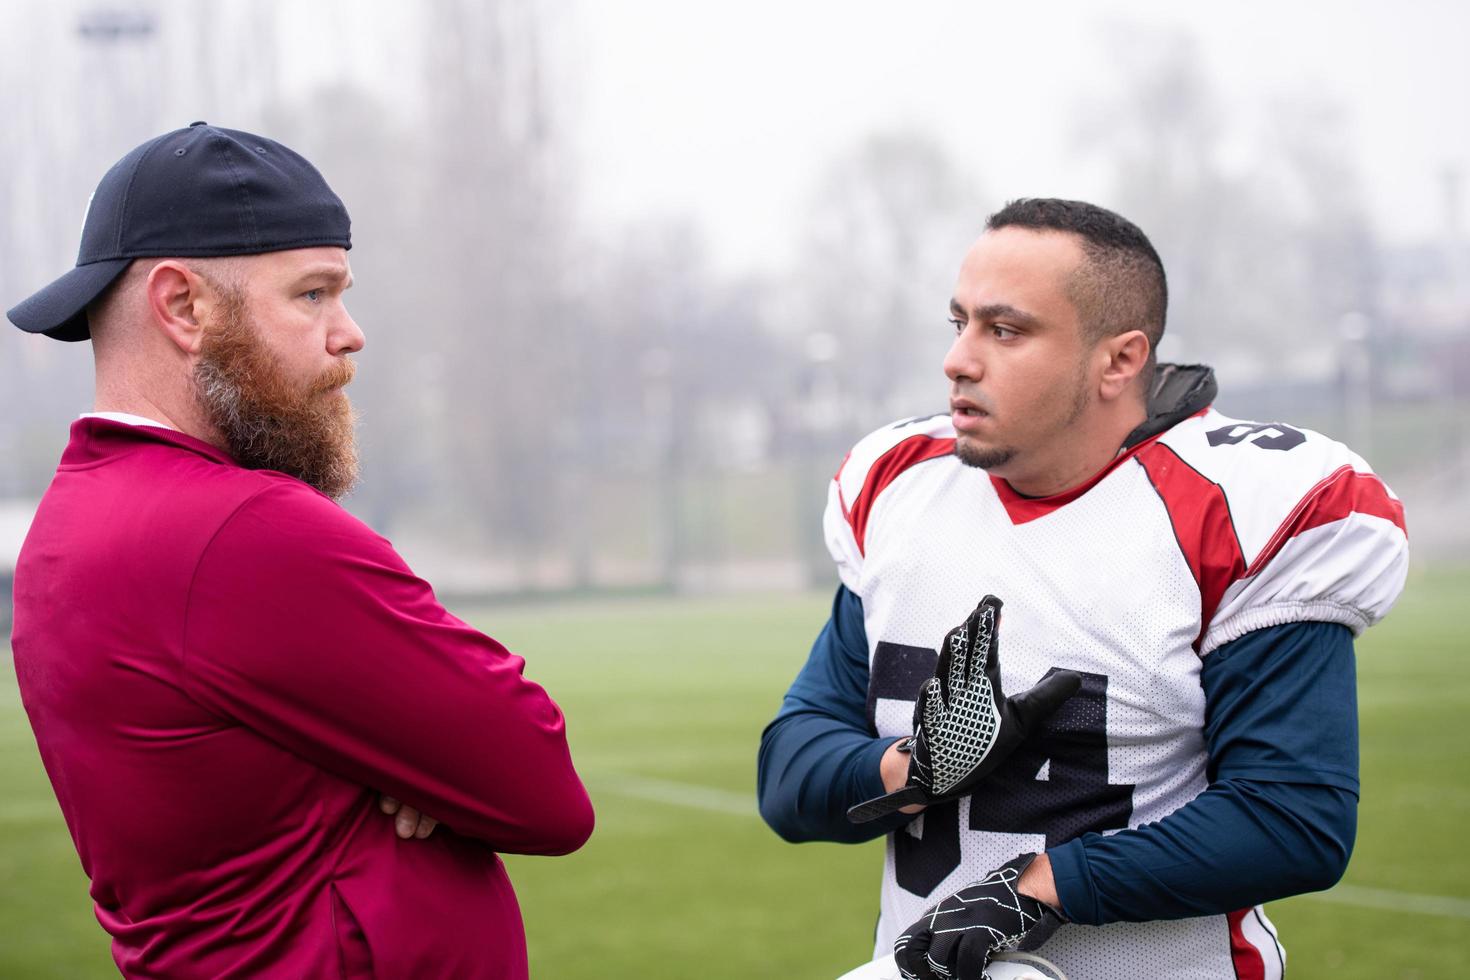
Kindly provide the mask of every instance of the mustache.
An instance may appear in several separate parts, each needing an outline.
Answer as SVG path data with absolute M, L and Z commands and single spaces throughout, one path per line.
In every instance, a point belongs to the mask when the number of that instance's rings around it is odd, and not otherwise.
M 312 394 L 323 394 L 350 384 L 355 377 L 356 369 L 356 363 L 344 357 L 310 383 L 309 389 Z
M 994 414 L 993 402 L 984 394 L 976 390 L 963 390 L 958 387 L 951 388 L 950 401 L 963 400 L 972 404 L 979 409 L 989 414 Z

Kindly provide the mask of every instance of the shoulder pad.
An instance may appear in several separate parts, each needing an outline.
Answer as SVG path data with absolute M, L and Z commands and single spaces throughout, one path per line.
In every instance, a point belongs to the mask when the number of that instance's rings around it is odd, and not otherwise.
M 853 592 L 859 592 L 868 518 L 878 495 L 906 470 L 920 462 L 950 455 L 953 451 L 955 437 L 948 413 L 904 419 L 872 432 L 853 447 L 836 473 L 830 488 L 824 522 L 824 532 L 829 550 L 837 563 L 842 580 Z
M 1138 459 L 1161 496 L 1202 594 L 1201 654 L 1252 629 L 1293 621 L 1314 620 L 1341 622 L 1359 632 L 1387 612 L 1402 587 L 1407 558 L 1403 504 L 1356 453 L 1321 434 L 1282 423 L 1236 420 L 1211 410 L 1181 422 L 1139 453 Z
M 1362 458 L 1340 443 L 1311 430 L 1280 423 L 1236 420 L 1213 409 L 1180 423 L 1160 438 L 1159 443 L 1169 448 L 1205 481 L 1218 487 L 1229 506 L 1229 516 L 1247 567 L 1259 563 L 1273 537 L 1296 508 L 1327 490 L 1329 484 L 1341 482 L 1347 488 L 1355 485 L 1360 477 L 1385 491 L 1378 496 L 1392 497 Z
M 955 435 L 948 413 L 900 420 L 875 431 L 861 439 L 847 455 L 834 478 L 846 512 L 871 508 L 872 501 L 899 473 L 918 462 L 946 455 L 953 451 Z

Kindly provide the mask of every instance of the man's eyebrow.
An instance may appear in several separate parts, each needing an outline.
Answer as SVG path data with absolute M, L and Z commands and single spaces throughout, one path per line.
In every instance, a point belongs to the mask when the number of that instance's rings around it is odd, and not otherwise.
M 311 280 L 325 280 L 339 285 L 344 289 L 351 288 L 353 281 L 350 271 L 344 267 L 332 264 L 323 264 L 303 270 L 296 278 L 295 283 L 301 284 Z
M 986 304 L 967 312 L 957 299 L 952 299 L 950 305 L 951 312 L 960 317 L 971 316 L 975 319 L 986 321 L 1001 320 L 1020 325 L 1034 325 L 1039 322 L 1037 317 L 1023 310 L 1004 303 Z

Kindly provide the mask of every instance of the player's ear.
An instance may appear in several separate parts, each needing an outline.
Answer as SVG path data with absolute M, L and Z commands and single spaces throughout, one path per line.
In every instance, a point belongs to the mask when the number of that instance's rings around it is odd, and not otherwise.
M 1099 346 L 1099 353 L 1104 359 L 1099 395 L 1106 401 L 1116 400 L 1129 390 L 1145 368 L 1150 354 L 1150 344 L 1146 334 L 1141 330 L 1134 329 L 1104 339 Z
M 202 342 L 204 324 L 208 321 L 208 313 L 221 299 L 207 281 L 183 263 L 172 259 L 166 259 L 157 263 L 148 275 L 145 287 L 146 298 L 152 324 L 185 354 L 196 354 Z

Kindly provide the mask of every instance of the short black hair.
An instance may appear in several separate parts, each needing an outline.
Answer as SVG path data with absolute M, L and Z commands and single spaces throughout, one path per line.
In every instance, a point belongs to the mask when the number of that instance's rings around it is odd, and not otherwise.
M 1081 317 L 1084 330 L 1093 341 L 1134 329 L 1142 330 L 1150 342 L 1149 369 L 1154 364 L 1157 347 L 1163 335 L 1167 311 L 1167 281 L 1162 262 L 1148 238 L 1136 225 L 1114 212 L 1086 202 L 1049 198 L 1025 198 L 1012 201 L 987 219 L 986 230 L 1011 227 L 1072 233 L 1080 238 L 1087 261 L 1072 277 L 1067 290 Z

